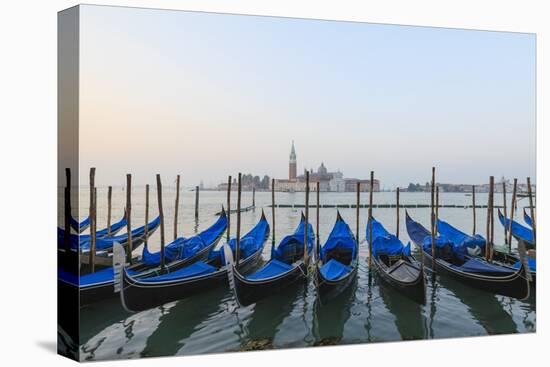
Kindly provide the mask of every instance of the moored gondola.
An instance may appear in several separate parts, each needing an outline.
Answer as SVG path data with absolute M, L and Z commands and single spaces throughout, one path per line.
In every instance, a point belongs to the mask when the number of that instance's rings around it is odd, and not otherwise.
M 90 217 L 85 218 L 82 222 L 78 222 L 76 219 L 71 216 L 70 215 L 69 221 L 71 228 L 77 232 L 77 233 L 81 233 L 87 229 L 89 227 L 90 223 Z
M 452 242 L 456 248 L 460 248 L 471 256 L 485 256 L 485 248 L 486 240 L 482 236 L 477 234 L 473 236 L 466 234 L 445 221 L 438 219 L 437 224 L 438 232 Z M 514 254 L 498 250 L 499 249 L 493 249 L 493 261 L 498 264 L 516 270 L 520 269 L 521 265 L 520 257 L 518 254 Z M 531 283 L 535 286 L 536 280 L 536 260 L 529 257 L 528 261 L 529 269 L 532 279 Z
M 321 301 L 325 302 L 337 296 L 350 286 L 357 274 L 358 264 L 358 244 L 351 230 L 338 211 L 336 221 L 326 241 L 320 248 L 315 274 L 316 283 Z
M 470 256 L 455 248 L 454 244 L 444 236 L 435 236 L 435 262 L 432 256 L 432 241 L 430 232 L 420 224 L 416 222 L 406 213 L 406 224 L 409 237 L 423 252 L 424 265 L 432 268 L 434 263 L 436 273 L 453 277 L 468 285 L 494 293 L 525 300 L 529 295 L 529 286 L 525 269 L 523 265 L 517 270 L 486 262 L 481 259 Z
M 293 234 L 285 237 L 276 248 L 272 248 L 271 254 L 271 258 L 266 264 L 256 271 L 248 275 L 243 275 L 234 265 L 231 272 L 236 296 L 239 303 L 245 306 L 253 303 L 260 299 L 271 295 L 275 295 L 279 289 L 286 287 L 297 281 L 304 281 L 307 277 L 307 265 L 304 259 L 304 242 L 306 223 L 304 215 L 302 214 L 300 223 Z M 314 239 L 313 227 L 308 223 L 307 251 L 309 256 L 312 250 Z
M 367 241 L 371 242 L 368 228 L 372 223 L 372 258 L 374 266 L 382 280 L 397 290 L 411 299 L 421 304 L 425 304 L 426 300 L 426 286 L 424 272 L 421 264 L 414 259 L 411 255 L 411 244 L 409 243 L 405 246 L 396 236 L 389 233 L 380 222 L 373 217 L 367 224 Z
M 228 271 L 222 246 L 220 250 L 212 250 L 205 261 L 200 260 L 188 265 L 172 271 L 168 270 L 160 275 L 135 277 L 126 268 L 115 270 L 115 274 L 121 271 L 120 284 L 120 294 L 123 307 L 129 311 L 140 311 L 174 301 L 186 298 L 194 294 L 228 284 Z M 246 235 L 241 238 L 240 248 L 243 258 L 239 265 L 239 271 L 245 273 L 256 267 L 261 259 L 261 254 L 269 234 L 269 225 L 262 210 L 261 220 Z M 115 263 L 124 264 L 124 250 L 119 250 L 120 260 L 115 259 Z M 235 239 L 232 239 L 229 244 L 231 251 L 235 252 Z
M 138 278 L 159 275 L 167 271 L 172 272 L 184 267 L 208 256 L 208 252 L 219 242 L 227 226 L 227 218 L 224 210 L 220 216 L 213 225 L 195 236 L 188 239 L 191 243 L 196 244 L 196 240 L 190 240 L 198 236 L 205 243 L 204 247 L 195 253 L 183 258 L 167 263 L 163 271 L 157 264 L 148 265 L 140 261 L 128 267 L 127 271 L 132 277 Z M 80 307 L 99 301 L 116 296 L 114 289 L 114 275 L 113 266 L 95 272 L 78 276 L 73 273 L 67 272 L 60 269 L 58 275 L 59 282 L 63 283 L 63 287 L 72 287 L 78 289 L 80 296 Z M 96 244 L 100 244 L 105 239 L 99 239 Z
M 518 241 L 523 241 L 525 244 L 527 249 L 535 249 L 535 244 L 533 238 L 533 230 L 522 225 L 513 219 L 511 228 L 513 237 Z M 510 218 L 505 218 L 499 208 L 498 215 L 500 223 L 510 229 Z
M 532 229 L 533 225 L 533 222 L 531 217 L 527 213 L 525 208 L 523 208 L 523 214 L 524 220 Z
M 117 222 L 113 223 L 110 227 L 100 230 L 96 231 L 96 238 L 106 238 L 114 236 L 123 228 L 128 224 L 124 217 Z M 70 239 L 71 247 L 76 251 L 78 241 L 79 243 L 89 242 L 91 237 L 89 234 L 83 235 L 82 234 L 78 235 L 71 234 Z M 58 247 L 63 247 L 64 243 L 65 231 L 64 229 L 58 227 L 57 231 L 58 239 Z

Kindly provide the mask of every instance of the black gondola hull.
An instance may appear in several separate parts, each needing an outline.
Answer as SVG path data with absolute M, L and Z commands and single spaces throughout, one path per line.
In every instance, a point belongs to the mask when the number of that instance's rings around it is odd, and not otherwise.
M 418 277 L 412 281 L 404 281 L 393 276 L 387 272 L 387 268 L 380 264 L 381 260 L 376 257 L 373 257 L 373 263 L 379 277 L 388 285 L 392 287 L 404 295 L 418 303 L 422 304 L 426 304 L 426 285 L 424 273 L 423 269 L 419 269 Z
M 525 270 L 523 266 L 517 271 L 510 275 L 502 276 L 490 276 L 464 272 L 450 267 L 445 262 L 440 259 L 436 259 L 435 264 L 435 270 L 437 274 L 441 274 L 452 277 L 467 285 L 493 293 L 520 299 L 525 299 L 529 296 L 530 288 L 527 280 Z M 424 265 L 433 270 L 433 258 L 424 250 Z
M 275 277 L 263 280 L 247 280 L 240 272 L 233 269 L 233 276 L 236 296 L 240 305 L 246 306 L 256 302 L 259 300 L 275 294 L 280 290 L 291 285 L 301 281 L 305 281 L 306 277 L 306 266 L 302 261 L 299 264 L 288 271 Z
M 324 277 L 320 271 L 320 267 L 316 265 L 316 273 L 315 271 L 317 289 L 321 304 L 326 303 L 336 298 L 346 290 L 353 282 L 356 278 L 358 269 L 357 263 L 355 263 L 352 269 L 346 276 L 336 280 L 329 280 Z

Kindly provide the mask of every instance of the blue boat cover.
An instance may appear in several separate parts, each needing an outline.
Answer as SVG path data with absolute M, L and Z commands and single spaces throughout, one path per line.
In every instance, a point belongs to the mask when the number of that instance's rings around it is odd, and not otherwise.
M 71 215 L 69 221 L 70 221 L 70 225 L 75 231 L 79 232 L 79 233 L 83 231 L 89 226 L 90 222 L 90 218 L 89 217 L 85 218 L 82 222 L 79 223 L 76 219 L 74 219 Z
M 463 255 L 467 255 L 467 248 L 473 249 L 478 248 L 482 251 L 484 249 L 486 244 L 486 240 L 481 236 L 477 234 L 473 236 L 467 234 L 459 230 L 448 223 L 444 221 L 438 219 L 437 224 L 437 228 L 439 233 L 451 241 L 454 245 L 454 251 Z
M 510 273 L 514 273 L 514 270 L 501 266 L 488 263 L 475 258 L 471 258 L 460 266 L 450 264 L 451 267 L 465 272 L 472 273 L 498 273 L 503 274 Z
M 372 217 L 372 233 L 373 241 L 372 246 L 373 256 L 388 255 L 398 255 L 402 254 L 406 256 L 410 256 L 411 247 L 409 242 L 405 247 L 403 244 L 396 236 L 389 233 L 382 224 Z M 370 243 L 370 232 L 369 230 L 370 220 L 367 224 L 366 234 L 366 238 Z
M 270 230 L 269 224 L 265 217 L 262 214 L 260 221 L 246 234 L 241 238 L 240 245 L 240 258 L 245 259 L 257 252 L 258 250 L 262 249 Z M 225 258 L 223 248 L 213 249 L 209 254 L 209 259 L 213 259 L 219 257 L 221 261 L 221 264 L 225 264 Z M 229 245 L 233 253 L 235 253 L 236 245 L 236 239 L 233 238 L 229 241 Z
M 424 227 L 420 223 L 416 222 L 410 218 L 407 213 L 406 218 L 406 223 L 407 229 L 409 236 L 416 244 L 421 246 L 428 254 L 431 254 L 432 241 L 431 237 L 431 233 Z M 444 235 L 439 235 L 435 237 L 435 248 L 440 249 L 447 247 L 451 248 L 451 250 L 454 250 L 453 242 L 447 239 Z
M 532 228 L 533 226 L 531 217 L 526 213 L 525 208 L 524 211 L 524 221 Z
M 283 240 L 279 243 L 277 247 L 273 249 L 272 256 L 273 259 L 277 259 L 283 261 L 288 260 L 289 254 L 294 254 L 298 252 L 301 252 L 304 246 L 305 223 L 305 219 L 302 215 L 302 218 L 299 224 L 294 233 L 283 238 Z M 311 223 L 308 223 L 308 243 L 307 245 L 308 253 L 310 253 L 313 247 L 314 237 L 313 227 L 312 227 Z
M 528 258 L 528 265 L 529 267 L 531 272 L 536 272 L 536 259 Z M 521 266 L 521 261 L 518 261 L 511 266 L 515 269 L 519 269 Z
M 294 268 L 292 266 L 276 259 L 272 259 L 256 272 L 246 277 L 247 279 L 252 280 L 258 280 L 270 278 L 286 272 Z
M 512 221 L 512 234 L 516 237 L 529 243 L 533 243 L 533 230 L 526 227 L 515 221 Z M 504 218 L 499 209 L 498 213 L 499 219 L 502 225 L 509 228 L 510 224 L 510 218 Z
M 337 219 L 328 237 L 327 241 L 323 245 L 320 250 L 320 257 L 323 262 L 325 262 L 327 258 L 327 254 L 332 250 L 339 249 L 347 249 L 351 251 L 352 255 L 351 259 L 355 259 L 357 255 L 357 244 L 355 240 L 354 236 L 347 223 L 338 215 Z
M 123 217 L 122 219 L 115 223 L 111 225 L 111 231 L 113 234 L 115 233 L 127 225 L 127 223 L 126 218 Z M 109 232 L 109 228 L 104 228 L 104 229 L 97 231 L 96 232 L 96 238 L 102 238 L 107 236 Z M 80 242 L 82 242 L 89 241 L 91 237 L 89 234 L 85 234 L 87 235 L 80 235 Z
M 225 212 L 222 213 L 213 225 L 208 228 L 197 235 L 189 238 L 179 238 L 165 246 L 165 257 L 167 262 L 186 259 L 192 257 L 200 251 L 211 244 L 226 230 L 227 224 L 227 218 Z M 153 253 L 149 251 L 147 247 L 144 247 L 142 255 L 142 262 L 149 266 L 155 266 L 160 264 L 160 251 Z
M 352 270 L 351 266 L 345 265 L 334 259 L 330 259 L 329 261 L 320 268 L 320 272 L 325 279 L 330 280 L 336 280 L 342 277 L 348 273 Z
M 184 279 L 196 276 L 212 273 L 218 270 L 214 267 L 201 261 L 197 261 L 197 262 L 172 272 L 160 275 L 139 279 L 144 282 L 153 282 Z

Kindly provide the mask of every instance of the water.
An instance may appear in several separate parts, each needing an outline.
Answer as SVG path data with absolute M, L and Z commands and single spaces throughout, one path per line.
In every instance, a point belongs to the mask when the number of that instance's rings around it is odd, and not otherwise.
M 426 306 L 420 306 L 381 282 L 375 274 L 369 274 L 367 263 L 368 245 L 364 242 L 368 209 L 361 209 L 360 228 L 360 265 L 357 280 L 344 294 L 327 304 L 319 304 L 312 281 L 290 287 L 272 297 L 247 307 L 238 307 L 228 288 L 212 289 L 189 299 L 171 303 L 147 311 L 131 314 L 124 311 L 118 298 L 81 308 L 81 358 L 88 360 L 211 353 L 231 351 L 408 340 L 534 332 L 536 328 L 536 308 L 534 294 L 525 302 L 476 290 L 446 277 L 428 281 Z M 224 192 L 203 191 L 200 195 L 200 218 L 197 223 L 194 218 L 194 193 L 186 189 L 180 199 L 180 212 L 178 222 L 178 235 L 190 236 L 209 226 L 215 219 L 214 215 L 227 200 Z M 266 216 L 271 224 L 271 193 L 256 192 L 257 209 L 242 214 L 242 233 L 247 232 L 261 217 L 261 208 L 265 206 Z M 300 220 L 300 209 L 276 208 L 276 240 L 292 232 Z M 441 208 L 439 216 L 467 232 L 472 231 L 472 209 Z M 174 188 L 167 187 L 163 189 L 167 239 L 173 238 Z M 136 226 L 144 222 L 144 188 L 134 188 L 132 199 L 132 223 Z M 321 242 L 325 240 L 336 218 L 336 209 L 321 209 L 319 230 Z M 372 214 L 394 233 L 396 225 L 396 208 L 375 208 Z M 355 193 L 321 193 L 321 203 L 355 204 Z M 463 194 L 441 193 L 440 204 L 470 205 L 472 198 Z M 126 193 L 121 189 L 113 189 L 113 221 L 122 216 Z M 106 221 L 106 189 L 100 188 L 98 192 L 98 228 L 104 228 Z M 401 204 L 429 203 L 429 193 L 401 193 Z M 304 193 L 276 193 L 277 204 L 304 203 Z M 425 225 L 429 225 L 429 209 L 409 209 L 410 215 Z M 374 193 L 374 204 L 391 204 L 395 203 L 395 193 Z M 478 233 L 485 234 L 486 209 L 476 209 Z M 342 216 L 355 232 L 355 209 L 340 209 Z M 500 244 L 504 241 L 503 229 L 495 215 L 495 243 Z M 150 219 L 157 213 L 156 191 L 151 190 Z M 408 240 L 402 208 L 399 234 L 404 243 Z M 86 216 L 88 199 L 83 189 L 81 200 L 81 216 Z M 152 249 L 158 249 L 161 234 L 157 231 L 150 240 Z M 251 192 L 244 192 L 242 202 L 243 207 L 251 204 Z M 486 204 L 488 194 L 476 194 L 477 204 Z M 269 258 L 271 238 L 263 252 L 264 261 Z M 232 214 L 231 233 L 235 234 L 236 216 Z M 315 227 L 315 209 L 310 209 L 311 222 Z M 496 194 L 495 205 L 501 205 L 503 196 Z M 518 214 L 528 201 L 519 201 Z M 368 203 L 368 194 L 363 193 L 361 203 Z M 236 195 L 232 194 L 232 208 L 236 208 Z M 313 194 L 309 202 L 316 202 Z

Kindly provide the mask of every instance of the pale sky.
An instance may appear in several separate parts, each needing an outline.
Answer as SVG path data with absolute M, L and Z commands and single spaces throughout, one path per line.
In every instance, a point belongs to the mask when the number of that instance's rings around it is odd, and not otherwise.
M 87 184 L 89 166 L 97 166 L 97 185 L 124 185 L 126 173 L 133 173 L 136 184 L 153 183 L 157 172 L 170 181 L 179 173 L 186 185 L 214 185 L 239 172 L 287 178 L 291 140 L 295 140 L 299 173 L 304 167 L 316 169 L 323 161 L 329 170 L 343 170 L 345 177 L 367 178 L 371 169 L 384 187 L 429 181 L 432 165 L 437 166 L 439 182 L 486 183 L 489 175 L 524 178 L 535 175 L 535 34 L 525 34 L 295 19 L 94 6 L 81 6 L 80 83 L 80 153 L 81 183 Z

